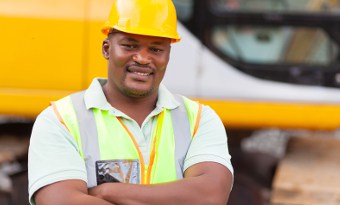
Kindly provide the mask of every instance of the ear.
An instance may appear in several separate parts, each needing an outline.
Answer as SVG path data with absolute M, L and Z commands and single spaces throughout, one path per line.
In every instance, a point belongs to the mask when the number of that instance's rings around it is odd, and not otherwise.
M 105 39 L 102 44 L 102 54 L 104 58 L 108 60 L 109 58 L 109 53 L 110 43 L 108 39 Z

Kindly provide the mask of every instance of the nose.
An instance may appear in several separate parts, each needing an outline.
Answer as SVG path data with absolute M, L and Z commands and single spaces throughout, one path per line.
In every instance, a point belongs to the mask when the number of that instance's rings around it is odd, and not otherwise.
M 143 49 L 144 50 L 141 50 L 135 54 L 134 54 L 132 58 L 133 60 L 134 61 L 139 64 L 142 65 L 146 65 L 150 63 L 151 61 L 150 57 L 149 56 L 147 51 Z

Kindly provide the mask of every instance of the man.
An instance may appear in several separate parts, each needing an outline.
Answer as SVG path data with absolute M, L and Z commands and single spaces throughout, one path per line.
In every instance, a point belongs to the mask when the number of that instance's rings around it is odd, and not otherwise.
M 33 129 L 29 151 L 29 187 L 30 203 L 39 205 L 108 204 L 126 205 L 133 204 L 177 204 L 214 204 L 223 205 L 227 203 L 232 184 L 232 168 L 228 151 L 226 134 L 223 125 L 217 115 L 208 107 L 180 96 L 174 96 L 161 84 L 169 59 L 171 44 L 181 40 L 177 33 L 175 8 L 170 0 L 147 1 L 143 0 L 115 0 L 108 21 L 102 31 L 108 36 L 103 42 L 102 50 L 104 58 L 108 59 L 108 79 L 95 79 L 87 90 L 64 98 L 55 102 L 38 116 Z

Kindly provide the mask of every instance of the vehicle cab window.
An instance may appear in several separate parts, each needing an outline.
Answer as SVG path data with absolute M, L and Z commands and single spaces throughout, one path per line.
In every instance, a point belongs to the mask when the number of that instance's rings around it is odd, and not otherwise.
M 184 1 L 174 0 L 181 16 L 179 19 L 210 51 L 235 68 L 251 76 L 263 79 L 295 84 L 312 85 L 331 87 L 340 87 L 340 82 L 336 76 L 340 75 L 340 23 L 340 2 L 332 0 L 256 0 L 212 0 L 202 1 L 198 0 Z

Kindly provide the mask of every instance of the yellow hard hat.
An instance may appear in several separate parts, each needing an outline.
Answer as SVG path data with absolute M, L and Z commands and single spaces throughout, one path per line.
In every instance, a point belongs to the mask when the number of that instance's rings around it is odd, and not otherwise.
M 180 37 L 177 32 L 177 20 L 176 11 L 174 6 L 171 0 L 114 0 L 112 8 L 107 22 L 103 25 L 102 32 L 106 35 L 108 35 L 112 28 L 124 32 L 134 34 L 144 35 L 151 36 L 163 37 L 172 39 L 172 43 L 180 41 Z

